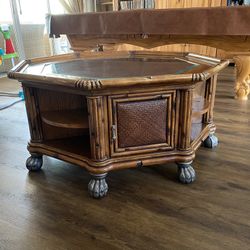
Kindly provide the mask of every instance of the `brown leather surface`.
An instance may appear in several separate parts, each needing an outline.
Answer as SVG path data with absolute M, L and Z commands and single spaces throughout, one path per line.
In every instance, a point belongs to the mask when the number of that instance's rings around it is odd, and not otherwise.
M 161 143 L 165 143 L 166 141 L 167 107 L 167 102 L 166 98 L 161 100 L 149 100 L 145 101 L 125 102 L 117 104 L 117 118 L 118 122 L 117 126 L 118 134 L 118 144 L 120 148 L 129 147 L 147 145 Z
M 50 35 L 70 34 L 93 35 L 101 36 L 106 35 L 138 34 L 159 35 L 250 35 L 250 7 L 214 7 L 175 9 L 141 10 L 120 11 L 95 13 L 76 14 L 64 15 L 53 15 L 49 17 L 49 31 Z

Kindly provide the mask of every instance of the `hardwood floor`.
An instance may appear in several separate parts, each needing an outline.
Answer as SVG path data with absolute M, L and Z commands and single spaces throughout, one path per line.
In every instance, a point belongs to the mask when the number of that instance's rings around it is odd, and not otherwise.
M 29 136 L 24 104 L 20 103 L 13 107 L 0 112 L 0 249 L 54 249 L 172 249 L 222 249 L 243 250 L 250 249 L 250 114 L 250 102 L 241 102 L 233 99 L 233 68 L 227 68 L 219 77 L 216 99 L 215 112 L 215 121 L 217 125 L 217 135 L 220 141 L 218 148 L 211 150 L 200 147 L 193 165 L 197 172 L 198 181 L 188 186 L 180 184 L 176 179 L 177 175 L 175 164 L 135 170 L 126 170 L 110 173 L 107 179 L 109 183 L 109 193 L 107 197 L 101 200 L 94 200 L 87 195 L 87 185 L 89 178 L 87 172 L 80 168 L 60 161 L 45 157 L 43 169 L 40 173 L 28 173 L 25 167 L 25 159 L 29 156 L 26 147 Z M 0 91 L 13 91 L 18 88 L 17 83 L 13 81 L 4 83 L 0 78 Z

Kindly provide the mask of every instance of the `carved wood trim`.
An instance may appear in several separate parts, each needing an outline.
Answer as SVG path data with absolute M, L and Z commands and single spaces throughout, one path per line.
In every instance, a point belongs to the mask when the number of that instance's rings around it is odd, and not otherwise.
M 8 77 L 14 79 L 15 79 L 15 72 L 19 72 L 25 67 L 32 62 L 30 61 L 32 60 L 23 60 L 19 63 L 8 72 Z
M 204 73 L 196 73 L 192 74 L 192 81 L 196 82 L 199 81 L 203 81 L 207 79 L 208 78 L 210 74 L 206 72 L 202 72 Z
M 91 90 L 96 89 L 101 89 L 102 87 L 102 82 L 100 80 L 88 79 L 84 80 L 80 79 L 75 82 L 75 87 L 78 88 Z
M 235 92 L 236 92 L 235 98 L 238 99 L 243 100 L 247 100 L 250 92 L 250 56 L 244 56 L 246 55 L 242 56 L 235 56 L 234 59 L 236 66 L 237 73 L 236 78 Z

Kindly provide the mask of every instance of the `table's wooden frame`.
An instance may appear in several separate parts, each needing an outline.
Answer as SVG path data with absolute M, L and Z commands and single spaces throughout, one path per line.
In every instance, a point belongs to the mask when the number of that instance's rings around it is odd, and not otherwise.
M 79 53 L 23 61 L 9 72 L 8 77 L 21 81 L 24 89 L 26 106 L 30 130 L 31 138 L 28 148 L 31 156 L 27 161 L 26 165 L 29 170 L 39 170 L 42 165 L 42 155 L 46 155 L 66 161 L 83 167 L 89 171 L 93 177 L 89 184 L 89 191 L 92 196 L 98 198 L 105 196 L 108 188 L 105 177 L 109 171 L 118 169 L 129 168 L 176 162 L 179 168 L 179 180 L 184 183 L 194 182 L 195 176 L 194 168 L 190 165 L 195 156 L 195 152 L 202 143 L 211 148 L 217 145 L 217 139 L 214 135 L 215 127 L 213 120 L 213 111 L 216 83 L 216 76 L 219 71 L 228 65 L 228 60 L 221 61 L 193 55 L 185 55 L 192 61 L 210 63 L 211 67 L 205 71 L 199 71 L 200 73 L 188 73 L 177 75 L 171 75 L 139 77 L 116 79 L 83 79 L 79 77 L 60 75 L 40 75 L 40 72 L 32 74 L 25 73 L 25 69 L 31 64 L 35 64 L 56 61 L 56 62 L 84 58 L 113 58 L 141 56 L 157 56 L 166 57 L 170 54 L 143 52 L 119 52 L 115 53 L 103 52 Z M 171 135 L 168 140 L 170 144 L 149 145 L 142 148 L 138 147 L 130 148 L 125 150 L 134 150 L 132 154 L 124 152 L 114 152 L 117 135 L 113 129 L 115 125 L 114 121 L 113 104 L 120 101 L 124 94 L 129 100 L 138 101 L 156 97 L 167 98 L 169 107 L 166 112 L 170 119 Z M 44 137 L 47 132 L 53 133 L 45 129 L 41 123 L 47 121 L 42 117 L 40 105 L 38 100 L 45 97 L 39 95 L 40 89 L 44 91 L 52 91 L 86 97 L 88 111 L 90 155 L 82 155 L 63 148 L 54 146 Z M 206 82 L 205 99 L 208 104 L 203 110 L 193 112 L 193 116 L 202 115 L 204 125 L 197 138 L 191 141 L 192 106 L 193 90 L 198 82 Z M 73 128 L 67 121 L 63 127 Z M 53 105 L 48 102 L 47 107 L 53 109 Z M 180 57 L 180 54 L 172 54 L 172 56 Z M 62 100 L 67 103 L 71 101 Z M 57 125 L 53 122 L 49 124 Z

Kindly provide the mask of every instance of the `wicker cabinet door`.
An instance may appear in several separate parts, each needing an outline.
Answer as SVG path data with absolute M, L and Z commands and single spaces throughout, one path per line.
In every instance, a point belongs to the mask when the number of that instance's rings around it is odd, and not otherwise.
M 136 154 L 141 153 L 174 149 L 173 148 L 173 142 L 175 122 L 175 92 L 164 92 L 164 93 L 145 96 L 113 96 L 109 98 L 110 119 L 111 129 L 111 155 L 117 155 Z

